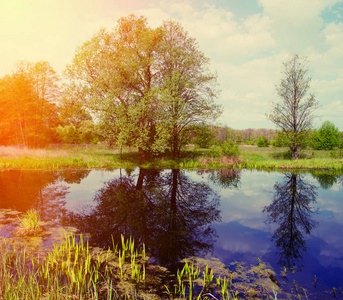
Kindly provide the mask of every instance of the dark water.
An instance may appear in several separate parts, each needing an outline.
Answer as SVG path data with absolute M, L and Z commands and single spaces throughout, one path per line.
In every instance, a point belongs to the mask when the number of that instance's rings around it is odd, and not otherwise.
M 149 170 L 140 169 L 129 170 L 119 169 L 113 172 L 96 170 L 51 172 L 0 171 L 0 209 L 13 209 L 22 212 L 35 207 L 44 220 L 54 221 L 59 224 L 75 226 L 80 230 L 91 234 L 91 244 L 107 247 L 112 244 L 111 234 L 119 241 L 120 234 L 133 237 L 137 243 L 144 242 L 155 262 L 174 270 L 178 267 L 181 259 L 192 256 L 215 257 L 227 265 L 236 261 L 257 265 L 258 258 L 269 264 L 285 289 L 291 289 L 295 282 L 307 290 L 309 299 L 333 299 L 332 288 L 337 288 L 336 298 L 343 298 L 339 290 L 343 282 L 343 174 L 319 171 L 304 173 L 220 170 L 214 171 Z M 0 230 L 0 234 L 10 236 L 4 225 Z M 287 280 L 280 275 L 287 268 Z

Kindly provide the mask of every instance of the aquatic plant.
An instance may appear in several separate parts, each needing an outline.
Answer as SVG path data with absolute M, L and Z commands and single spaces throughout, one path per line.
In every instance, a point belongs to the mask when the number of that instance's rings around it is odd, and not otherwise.
M 20 219 L 20 225 L 18 233 L 21 235 L 26 235 L 30 236 L 31 235 L 35 235 L 41 232 L 42 230 L 41 222 L 40 221 L 38 212 L 34 209 L 30 209 L 30 210 L 23 214 L 23 215 Z
M 73 235 L 68 237 L 59 245 L 55 245 L 46 257 L 28 256 L 26 248 L 15 245 L 2 240 L 0 244 L 1 257 L 0 264 L 0 298 L 7 299 L 110 299 L 129 298 L 134 299 L 138 298 L 136 292 L 137 285 L 145 275 L 142 267 L 145 263 L 145 249 L 141 251 L 134 247 L 133 240 L 121 239 L 127 251 L 122 257 L 131 258 L 131 264 L 125 263 L 123 266 L 128 274 L 125 278 L 117 275 L 117 246 L 112 250 L 91 249 L 82 236 L 77 237 Z M 131 275 L 133 269 L 135 275 Z M 135 256 L 134 261 L 131 256 Z M 129 280 L 130 276 L 133 280 Z

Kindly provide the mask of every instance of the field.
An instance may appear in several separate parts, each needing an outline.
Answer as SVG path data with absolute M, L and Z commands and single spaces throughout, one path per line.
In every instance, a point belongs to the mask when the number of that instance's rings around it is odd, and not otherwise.
M 113 169 L 121 167 L 125 168 L 138 166 L 149 168 L 209 168 L 207 169 L 233 167 L 255 169 L 324 169 L 343 170 L 343 160 L 341 150 L 324 151 L 322 150 L 306 150 L 301 153 L 301 158 L 297 160 L 291 160 L 287 148 L 261 148 L 253 146 L 240 146 L 240 155 L 237 157 L 222 157 L 214 158 L 209 156 L 206 149 L 198 149 L 193 147 L 189 147 L 184 151 L 179 159 L 173 159 L 167 155 L 162 155 L 144 163 L 140 163 L 138 152 L 134 149 L 123 149 L 121 155 L 119 149 L 112 149 L 106 146 L 98 145 L 66 145 L 43 149 L 34 149 L 0 146 L 0 169 L 46 169 L 50 170 L 68 168 L 100 168 Z

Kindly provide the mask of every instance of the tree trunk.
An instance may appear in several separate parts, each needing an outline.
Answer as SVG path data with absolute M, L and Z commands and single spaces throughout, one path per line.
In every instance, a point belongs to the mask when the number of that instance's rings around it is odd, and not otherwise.
M 179 147 L 180 149 L 179 144 L 179 142 L 178 135 L 173 135 L 172 142 L 172 154 L 173 158 L 179 158 L 180 154 Z
M 141 162 L 146 162 L 147 160 L 147 154 L 145 150 L 144 151 L 141 147 L 137 148 L 139 149 L 140 158 Z
M 296 159 L 300 158 L 298 156 L 298 145 L 296 144 L 294 144 L 292 152 L 292 159 Z

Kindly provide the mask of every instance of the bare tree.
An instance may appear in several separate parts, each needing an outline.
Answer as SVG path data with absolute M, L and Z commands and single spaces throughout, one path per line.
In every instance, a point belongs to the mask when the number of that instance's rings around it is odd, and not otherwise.
M 308 74 L 307 62 L 306 58 L 301 58 L 297 55 L 295 55 L 284 63 L 283 76 L 281 82 L 276 88 L 278 94 L 281 98 L 280 102 L 272 104 L 272 112 L 266 117 L 284 132 L 288 142 L 289 147 L 292 153 L 292 159 L 298 159 L 298 151 L 305 147 L 307 145 L 306 140 L 308 140 L 308 133 L 312 126 L 313 119 L 316 117 L 313 113 L 319 106 L 318 102 L 313 94 L 307 95 L 310 85 L 311 79 Z

